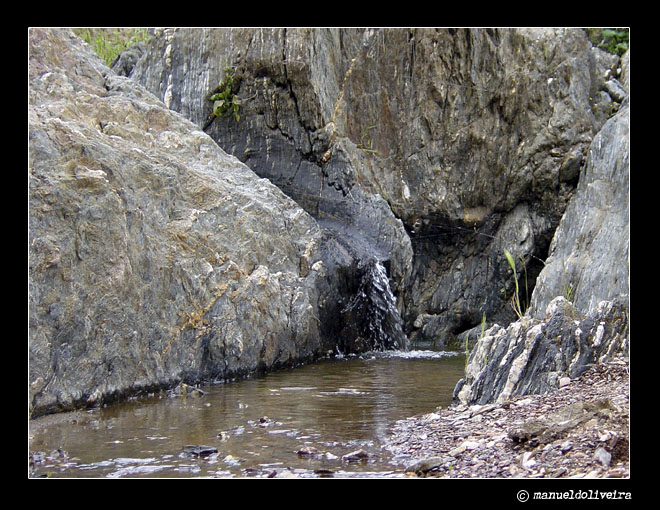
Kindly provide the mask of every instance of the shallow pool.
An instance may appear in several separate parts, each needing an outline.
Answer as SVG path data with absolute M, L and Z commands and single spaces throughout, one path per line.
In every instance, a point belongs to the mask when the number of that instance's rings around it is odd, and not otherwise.
M 456 382 L 463 376 L 464 358 L 461 354 L 426 350 L 412 350 L 407 352 L 397 351 L 325 360 L 298 368 L 279 371 L 255 378 L 202 387 L 202 397 L 159 395 L 93 410 L 41 418 L 31 422 L 30 451 L 35 461 L 32 476 L 71 477 L 308 477 L 402 476 L 403 459 L 395 459 L 381 446 L 395 420 L 433 411 L 436 407 L 449 405 Z

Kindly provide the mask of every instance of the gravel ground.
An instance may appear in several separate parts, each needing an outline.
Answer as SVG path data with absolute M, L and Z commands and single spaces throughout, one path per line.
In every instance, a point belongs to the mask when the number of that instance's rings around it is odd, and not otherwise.
M 629 441 L 629 367 L 627 360 L 619 359 L 592 367 L 576 380 L 562 380 L 563 386 L 550 394 L 519 396 L 500 404 L 438 408 L 435 412 L 397 422 L 386 446 L 406 468 L 408 476 L 456 478 L 630 478 Z

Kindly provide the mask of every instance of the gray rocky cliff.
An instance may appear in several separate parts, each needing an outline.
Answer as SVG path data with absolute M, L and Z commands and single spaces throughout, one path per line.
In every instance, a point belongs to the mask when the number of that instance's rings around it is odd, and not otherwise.
M 328 238 L 343 239 L 341 232 L 348 232 L 386 265 L 408 335 L 414 340 L 447 340 L 478 325 L 484 312 L 490 321 L 506 322 L 516 319 L 508 304 L 515 286 L 502 251 L 509 250 L 520 264 L 519 273 L 527 276 L 530 294 L 566 205 L 573 194 L 592 139 L 616 104 L 604 88 L 608 71 L 619 59 L 593 48 L 580 29 L 242 29 L 167 29 L 158 32 L 128 74 L 200 127 L 206 126 L 213 107 L 208 98 L 229 73 L 233 78 L 232 92 L 240 104 L 238 121 L 231 113 L 214 119 L 205 129 L 219 145 L 281 188 L 320 222 Z
M 96 404 L 185 381 L 190 383 L 238 376 L 313 359 L 325 352 L 319 329 L 318 298 L 322 233 L 314 219 L 270 182 L 255 175 L 244 163 L 226 153 L 194 124 L 173 111 L 136 82 L 109 70 L 85 43 L 66 30 L 29 29 L 28 177 L 29 211 L 28 253 L 29 331 L 29 396 L 32 415 Z
M 629 93 L 626 86 L 620 111 L 609 119 L 591 143 L 576 192 L 565 212 L 551 245 L 550 254 L 539 277 L 526 315 L 506 328 L 495 325 L 477 341 L 471 353 L 465 376 L 458 384 L 455 391 L 456 399 L 465 404 L 480 404 L 506 400 L 509 396 L 554 391 L 564 381 L 576 378 L 592 364 L 629 356 L 630 228 L 629 222 L 630 136 L 630 120 Z M 628 76 L 629 67 L 626 63 L 624 78 Z M 629 63 L 629 51 L 625 59 Z
M 564 215 L 551 244 L 550 254 L 538 279 L 532 298 L 529 313 L 533 316 L 541 316 L 551 300 L 558 295 L 569 296 L 578 312 L 585 314 L 594 309 L 600 301 L 629 297 L 630 245 L 629 202 L 630 184 L 630 116 L 629 99 L 626 95 L 620 111 L 608 121 L 594 139 L 588 152 L 585 168 L 581 175 L 577 190 Z

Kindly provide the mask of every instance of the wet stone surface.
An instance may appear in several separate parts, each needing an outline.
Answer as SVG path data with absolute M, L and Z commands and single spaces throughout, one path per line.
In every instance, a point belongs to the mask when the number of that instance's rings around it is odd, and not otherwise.
M 629 445 L 629 386 L 628 363 L 622 359 L 590 367 L 579 379 L 565 382 L 557 391 L 543 395 L 518 396 L 500 404 L 494 404 L 438 408 L 435 412 L 397 422 L 386 447 L 404 467 L 407 476 L 462 478 L 622 478 L 630 477 Z

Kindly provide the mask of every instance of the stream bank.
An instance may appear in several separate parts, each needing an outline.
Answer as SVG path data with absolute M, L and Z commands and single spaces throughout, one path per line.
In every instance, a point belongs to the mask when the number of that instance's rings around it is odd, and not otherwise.
M 594 365 L 575 380 L 568 380 L 555 392 L 539 395 L 514 396 L 502 403 L 470 406 L 462 405 L 439 408 L 434 412 L 400 421 L 394 427 L 387 448 L 407 466 L 405 470 L 409 476 L 455 478 L 624 478 L 630 477 L 630 420 L 629 365 L 625 358 Z

